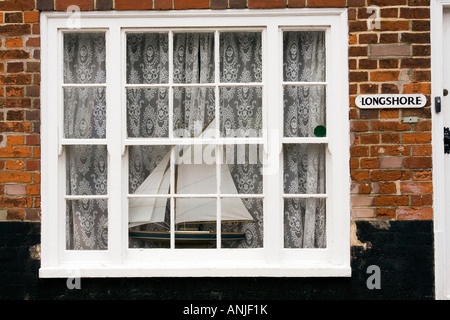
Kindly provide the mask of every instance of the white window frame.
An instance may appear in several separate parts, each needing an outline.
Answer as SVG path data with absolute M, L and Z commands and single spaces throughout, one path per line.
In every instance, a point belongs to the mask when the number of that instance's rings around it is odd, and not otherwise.
M 350 144 L 348 110 L 348 42 L 347 9 L 329 9 L 241 10 L 213 10 L 118 12 L 83 12 L 76 17 L 83 31 L 106 31 L 107 105 L 108 185 L 108 250 L 81 251 L 65 250 L 65 212 L 61 212 L 64 195 L 65 178 L 64 163 L 62 148 L 61 94 L 62 78 L 62 31 L 69 31 L 74 17 L 65 12 L 41 12 L 42 57 L 41 62 L 41 140 L 42 156 L 41 161 L 42 233 L 40 277 L 116 277 L 255 276 L 288 277 L 350 276 L 350 197 L 349 148 Z M 125 63 L 124 30 L 144 28 L 209 28 L 264 28 L 263 39 L 268 45 L 263 47 L 263 77 L 266 133 L 278 129 L 279 135 L 266 134 L 263 138 L 270 164 L 268 170 L 281 170 L 281 145 L 288 140 L 281 138 L 282 108 L 282 48 L 272 44 L 275 39 L 282 43 L 282 29 L 325 30 L 327 54 L 327 138 L 294 138 L 296 143 L 323 143 L 327 144 L 327 214 L 326 223 L 327 247 L 323 249 L 283 249 L 283 241 L 282 186 L 281 175 L 264 175 L 264 249 L 129 249 L 127 226 L 127 191 L 126 161 L 121 161 L 126 153 L 124 130 L 116 130 L 125 123 L 124 86 Z M 267 106 L 281 106 L 274 112 L 268 110 Z

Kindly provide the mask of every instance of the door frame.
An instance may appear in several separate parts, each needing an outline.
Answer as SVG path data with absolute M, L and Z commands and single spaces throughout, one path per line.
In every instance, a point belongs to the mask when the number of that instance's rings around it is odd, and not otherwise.
M 445 165 L 443 137 L 443 130 L 444 126 L 450 126 L 450 121 L 444 121 L 446 116 L 450 116 L 450 96 L 443 97 L 444 81 L 444 52 L 445 48 L 443 40 L 444 32 L 444 11 L 450 10 L 450 0 L 432 0 L 430 9 L 431 27 L 431 95 L 432 132 L 433 182 L 434 231 L 435 253 L 435 299 L 440 300 L 446 300 L 450 299 L 450 285 L 449 281 L 450 277 L 450 262 L 447 262 L 450 256 L 446 238 L 450 238 L 450 220 L 445 213 L 450 211 L 450 200 L 446 200 L 445 191 L 450 189 L 446 180 L 445 176 L 450 174 L 445 169 Z M 436 112 L 435 105 L 435 98 L 440 97 L 442 102 L 442 112 Z

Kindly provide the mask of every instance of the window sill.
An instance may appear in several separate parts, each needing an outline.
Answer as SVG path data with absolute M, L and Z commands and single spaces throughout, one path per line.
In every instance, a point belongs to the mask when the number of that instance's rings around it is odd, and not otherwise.
M 240 265 L 228 263 L 214 263 L 204 265 L 200 267 L 194 263 L 183 263 L 178 265 L 166 263 L 141 263 L 137 264 L 112 265 L 88 264 L 69 264 L 56 267 L 44 267 L 39 270 L 39 277 L 42 278 L 104 278 L 111 277 L 115 278 L 126 277 L 351 277 L 351 267 L 348 265 L 340 265 L 324 263 L 292 263 L 280 265 L 281 264 L 262 264 L 260 263 Z

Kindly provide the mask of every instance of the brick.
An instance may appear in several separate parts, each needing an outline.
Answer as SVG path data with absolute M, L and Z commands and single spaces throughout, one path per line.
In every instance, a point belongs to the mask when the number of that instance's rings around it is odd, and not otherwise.
M 430 157 L 412 157 L 410 158 L 405 158 L 404 160 L 404 164 L 405 168 L 416 169 L 422 169 L 431 168 L 432 166 L 432 158 Z
M 431 84 L 429 83 L 413 83 L 411 84 L 405 84 L 403 88 L 403 93 L 407 94 L 420 93 L 427 95 L 427 94 L 431 94 Z
M 13 209 L 11 210 L 7 210 L 7 220 L 11 221 L 16 220 L 24 220 L 25 214 L 25 210 L 23 209 Z
M 23 62 L 11 62 L 7 64 L 7 72 L 10 73 L 19 73 L 24 71 L 24 66 Z
M 31 33 L 31 28 L 29 24 L 9 24 L 7 25 L 1 25 L 0 28 L 0 34 L 2 34 L 2 36 L 18 36 L 27 35 Z
M 401 180 L 404 173 L 400 170 L 373 170 L 370 175 L 372 181 L 376 182 L 377 181 L 392 181 Z
M 269 0 L 271 1 L 263 0 L 248 0 L 248 8 L 282 8 L 286 6 L 285 0 Z M 309 0 L 309 1 L 308 5 L 311 6 L 310 2 L 314 0 Z
M 419 33 L 415 32 L 417 33 L 401 33 L 401 42 L 408 43 L 418 43 L 429 44 L 430 42 L 430 34 L 429 32 Z
M 73 6 L 77 6 L 80 10 L 84 11 L 93 10 L 94 8 L 94 0 L 55 0 L 55 10 L 60 11 L 66 11 L 69 7 Z
M 40 184 L 30 184 L 26 186 L 26 191 L 27 195 L 39 195 L 40 193 Z
M 0 158 L 27 158 L 31 156 L 31 149 L 28 147 L 22 147 L 12 146 L 10 147 L 6 147 L 0 148 Z
M 29 171 L 36 171 L 40 170 L 40 160 L 27 160 L 26 163 L 26 170 Z
M 430 68 L 431 66 L 431 59 L 429 58 L 411 58 L 407 59 L 402 59 L 401 62 L 401 68 Z
M 54 9 L 54 0 L 36 0 L 36 8 L 37 10 L 46 11 L 53 11 Z
M 308 0 L 308 7 L 346 7 L 346 0 Z
M 407 0 L 368 0 L 367 2 L 367 6 L 373 5 L 382 6 L 388 6 L 401 5 L 405 5 L 407 4 Z
M 376 158 L 363 158 L 365 159 L 361 159 L 360 163 L 361 169 L 373 169 L 378 168 L 378 159 Z
M 23 170 L 25 166 L 24 163 L 24 161 L 20 159 L 15 159 L 17 160 L 8 160 L 4 161 L 5 165 L 5 169 L 10 171 Z
M 397 20 L 393 21 L 381 21 L 381 30 L 386 31 L 406 31 L 410 29 L 410 21 L 408 20 Z
M 5 91 L 6 97 L 23 97 L 24 93 L 24 89 L 23 87 L 7 86 L 6 89 L 6 93 Z
M 210 3 L 210 8 L 213 9 L 226 9 L 228 5 L 228 1 L 226 0 L 211 0 Z
M 34 10 L 35 8 L 35 0 L 3 0 L 5 1 L 0 1 L 0 11 L 21 11 Z
M 23 195 L 27 194 L 26 189 L 26 185 L 16 184 L 9 184 L 11 185 L 6 185 L 6 194 L 11 195 Z
M 367 208 L 352 208 L 351 213 L 352 218 L 356 219 L 361 218 L 371 218 L 375 217 L 375 209 Z
M 236 9 L 245 8 L 247 7 L 247 0 L 229 0 L 229 7 L 232 8 Z
M 0 183 L 30 183 L 31 181 L 31 173 L 25 172 L 0 172 Z
M 22 47 L 23 45 L 23 39 L 21 38 L 6 38 L 5 41 L 5 47 L 10 48 L 18 47 Z
M 364 206 L 371 206 L 373 202 L 373 197 L 369 196 L 352 196 L 351 199 L 351 204 L 353 207 Z
M 35 23 L 40 21 L 40 16 L 38 11 L 27 11 L 23 13 L 24 15 L 24 22 L 27 23 Z
M 173 0 L 175 10 L 176 9 L 204 9 L 209 8 L 209 0 Z M 117 0 L 116 1 L 116 8 L 117 6 Z
M 430 9 L 428 8 L 412 8 L 406 7 L 404 8 L 400 8 L 400 18 L 409 19 L 429 19 L 430 17 Z
M 397 85 L 393 84 L 383 84 L 385 83 L 381 84 L 381 93 L 386 94 L 395 94 L 399 93 L 399 90 Z
M 293 8 L 301 8 L 306 6 L 306 0 L 288 0 L 288 7 Z
M 430 207 L 418 207 L 410 208 L 412 207 L 408 207 L 404 208 L 398 208 L 397 211 L 397 219 L 400 220 L 432 220 L 433 218 L 433 209 Z
M 433 191 L 433 186 L 431 182 L 401 182 L 400 187 L 400 191 L 405 194 L 412 193 L 412 194 L 425 193 L 431 194 Z
M 378 145 L 376 146 L 372 146 L 370 150 L 371 157 L 372 156 L 396 156 L 403 155 L 405 156 L 410 155 L 410 146 L 404 145 Z
M 347 3 L 348 7 L 361 7 L 365 6 L 365 0 L 347 0 Z
M 26 85 L 31 83 L 31 76 L 28 74 L 10 74 L 6 75 L 0 75 L 0 84 L 9 85 Z
M 113 0 L 96 0 L 95 4 L 96 6 L 96 10 L 112 10 L 113 8 Z
M 397 186 L 395 182 L 380 182 L 378 187 L 379 189 L 378 193 L 379 192 L 381 194 L 393 194 L 397 193 Z
M 353 181 L 360 181 L 358 182 L 364 181 L 368 181 L 370 178 L 370 174 L 368 171 L 364 170 L 355 170 L 351 171 L 351 177 Z
M 395 209 L 383 208 L 377 208 L 376 213 L 376 217 L 379 218 L 387 218 L 394 219 L 396 216 L 396 211 Z
M 432 146 L 430 145 L 418 145 L 412 147 L 412 155 L 415 156 L 431 156 L 432 154 Z
M 40 37 L 31 37 L 27 40 L 26 45 L 28 47 L 40 47 Z
M 379 165 L 380 169 L 397 169 L 402 167 L 403 165 L 403 158 L 399 157 L 382 157 L 380 158 L 379 159 Z
M 406 133 L 402 134 L 403 142 L 403 143 L 412 144 L 418 144 L 431 143 L 431 132 L 422 132 L 420 133 Z
M 374 198 L 373 206 L 406 206 L 409 204 L 409 200 L 408 196 L 404 195 L 381 195 Z
M 4 15 L 4 22 L 7 23 L 23 23 L 23 16 L 22 12 L 6 12 Z
M 154 0 L 154 9 L 157 10 L 167 10 L 172 9 L 172 0 Z
M 381 134 L 381 142 L 387 144 L 399 144 L 400 142 L 400 134 L 396 133 L 385 133 Z
M 19 59 L 28 59 L 29 57 L 29 53 L 23 50 L 15 49 L 12 49 L 8 50 L 1 50 L 0 53 L 0 60 Z
M 31 132 L 32 127 L 30 122 L 0 122 L 0 132 L 11 132 L 24 133 Z M 2 149 L 3 148 L 0 148 L 0 153 Z
M 386 81 L 398 81 L 400 71 L 374 71 L 370 72 L 370 81 L 377 81 L 381 82 Z
M 411 54 L 411 45 L 407 44 L 373 44 L 371 45 L 370 46 L 370 56 L 373 57 L 395 57 L 410 56 Z

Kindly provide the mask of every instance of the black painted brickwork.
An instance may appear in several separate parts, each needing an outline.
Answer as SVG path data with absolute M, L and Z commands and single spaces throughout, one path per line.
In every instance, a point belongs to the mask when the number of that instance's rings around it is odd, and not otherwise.
M 393 221 L 373 224 L 367 221 L 356 221 L 358 240 L 367 245 L 365 249 L 359 246 L 351 247 L 352 265 L 352 277 L 346 278 L 197 278 L 175 279 L 158 278 L 80 279 L 81 289 L 68 290 L 65 279 L 38 279 L 38 271 L 40 262 L 31 258 L 29 249 L 40 242 L 40 224 L 23 222 L 0 222 L 0 300 L 51 300 L 124 299 L 179 300 L 193 299 L 198 300 L 296 300 L 307 299 L 398 300 L 423 300 L 434 299 L 434 259 L 433 228 L 432 221 Z M 381 271 L 381 289 L 367 289 L 366 282 L 368 277 L 367 268 L 371 265 L 378 265 Z

